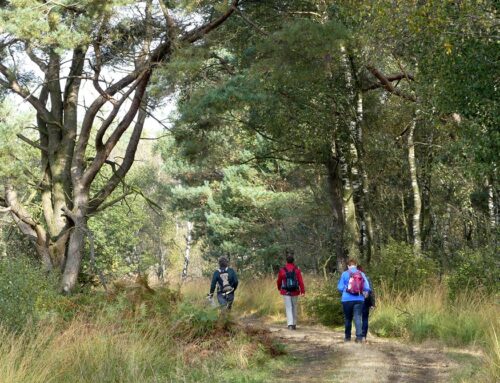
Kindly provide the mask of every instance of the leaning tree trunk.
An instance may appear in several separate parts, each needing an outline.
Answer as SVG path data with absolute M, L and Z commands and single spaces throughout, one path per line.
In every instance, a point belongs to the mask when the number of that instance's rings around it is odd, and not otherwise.
M 421 223 L 420 219 L 421 213 L 421 199 L 417 175 L 417 170 L 415 152 L 414 136 L 416 125 L 416 118 L 414 118 L 410 126 L 408 134 L 408 158 L 410 174 L 413 202 L 413 216 L 412 220 L 413 242 L 413 247 L 414 255 L 419 256 L 421 255 L 421 234 L 420 227 Z

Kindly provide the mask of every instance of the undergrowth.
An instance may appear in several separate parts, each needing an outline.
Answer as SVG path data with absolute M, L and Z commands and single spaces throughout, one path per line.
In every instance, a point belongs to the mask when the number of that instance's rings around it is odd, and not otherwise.
M 274 358 L 284 354 L 282 347 L 273 342 L 265 332 L 257 333 L 235 323 L 230 315 L 209 307 L 200 302 L 182 298 L 179 292 L 166 288 L 154 290 L 143 284 L 116 285 L 109 294 L 95 292 L 67 297 L 60 296 L 50 307 L 50 315 L 24 326 L 22 330 L 16 332 L 0 326 L 0 382 L 18 383 L 115 382 L 202 382 L 216 380 L 220 382 L 266 382 L 274 370 L 283 368 L 283 358 Z

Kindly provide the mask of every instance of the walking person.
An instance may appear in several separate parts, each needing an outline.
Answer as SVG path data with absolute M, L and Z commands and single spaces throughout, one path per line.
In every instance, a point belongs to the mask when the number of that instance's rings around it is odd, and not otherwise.
M 349 342 L 351 339 L 352 321 L 354 320 L 356 332 L 356 342 L 363 342 L 362 323 L 362 312 L 364 300 L 370 291 L 370 286 L 365 274 L 357 269 L 357 261 L 351 259 L 348 263 L 348 270 L 343 272 L 338 282 L 338 291 L 342 293 L 341 301 L 342 303 L 345 322 L 345 341 Z
M 375 294 L 373 290 L 373 286 L 369 277 L 365 274 L 367 280 L 370 286 L 370 291 L 365 299 L 363 303 L 362 314 L 362 336 L 364 341 L 366 342 L 369 324 L 369 315 L 372 308 L 375 308 Z M 358 264 L 357 269 L 364 273 L 364 270 L 362 266 Z
M 294 264 L 294 260 L 293 251 L 287 249 L 286 254 L 286 265 L 282 268 L 280 270 L 278 274 L 277 287 L 283 297 L 285 305 L 288 329 L 291 330 L 296 330 L 297 318 L 297 312 L 298 296 L 306 294 L 303 280 L 300 269 Z
M 220 267 L 213 274 L 210 288 L 209 299 L 212 299 L 217 284 L 217 299 L 221 308 L 226 308 L 230 310 L 234 301 L 235 290 L 237 289 L 238 283 L 238 278 L 236 273 L 233 269 L 229 267 L 229 260 L 225 257 L 220 257 L 218 261 Z

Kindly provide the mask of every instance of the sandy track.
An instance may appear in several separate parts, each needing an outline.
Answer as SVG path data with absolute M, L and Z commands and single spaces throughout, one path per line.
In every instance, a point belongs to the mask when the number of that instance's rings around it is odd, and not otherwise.
M 255 327 L 261 327 L 270 331 L 272 337 L 287 345 L 288 353 L 298 361 L 291 370 L 284 371 L 277 375 L 275 382 L 287 383 L 304 382 L 329 382 L 342 383 L 346 382 L 369 383 L 394 383 L 398 382 L 411 383 L 448 382 L 450 377 L 450 373 L 456 366 L 442 351 L 434 347 L 424 347 L 407 345 L 397 341 L 378 338 L 373 338 L 367 344 L 343 343 L 343 333 L 321 326 L 298 326 L 297 331 L 290 331 L 282 325 L 266 324 L 254 319 L 245 319 L 245 325 Z

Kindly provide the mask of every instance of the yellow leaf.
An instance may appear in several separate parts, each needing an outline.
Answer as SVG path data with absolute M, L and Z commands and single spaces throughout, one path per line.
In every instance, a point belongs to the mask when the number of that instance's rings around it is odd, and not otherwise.
M 447 55 L 450 55 L 452 52 L 452 48 L 453 48 L 452 44 L 448 43 L 450 42 L 445 42 L 447 43 L 444 43 L 444 47 Z

